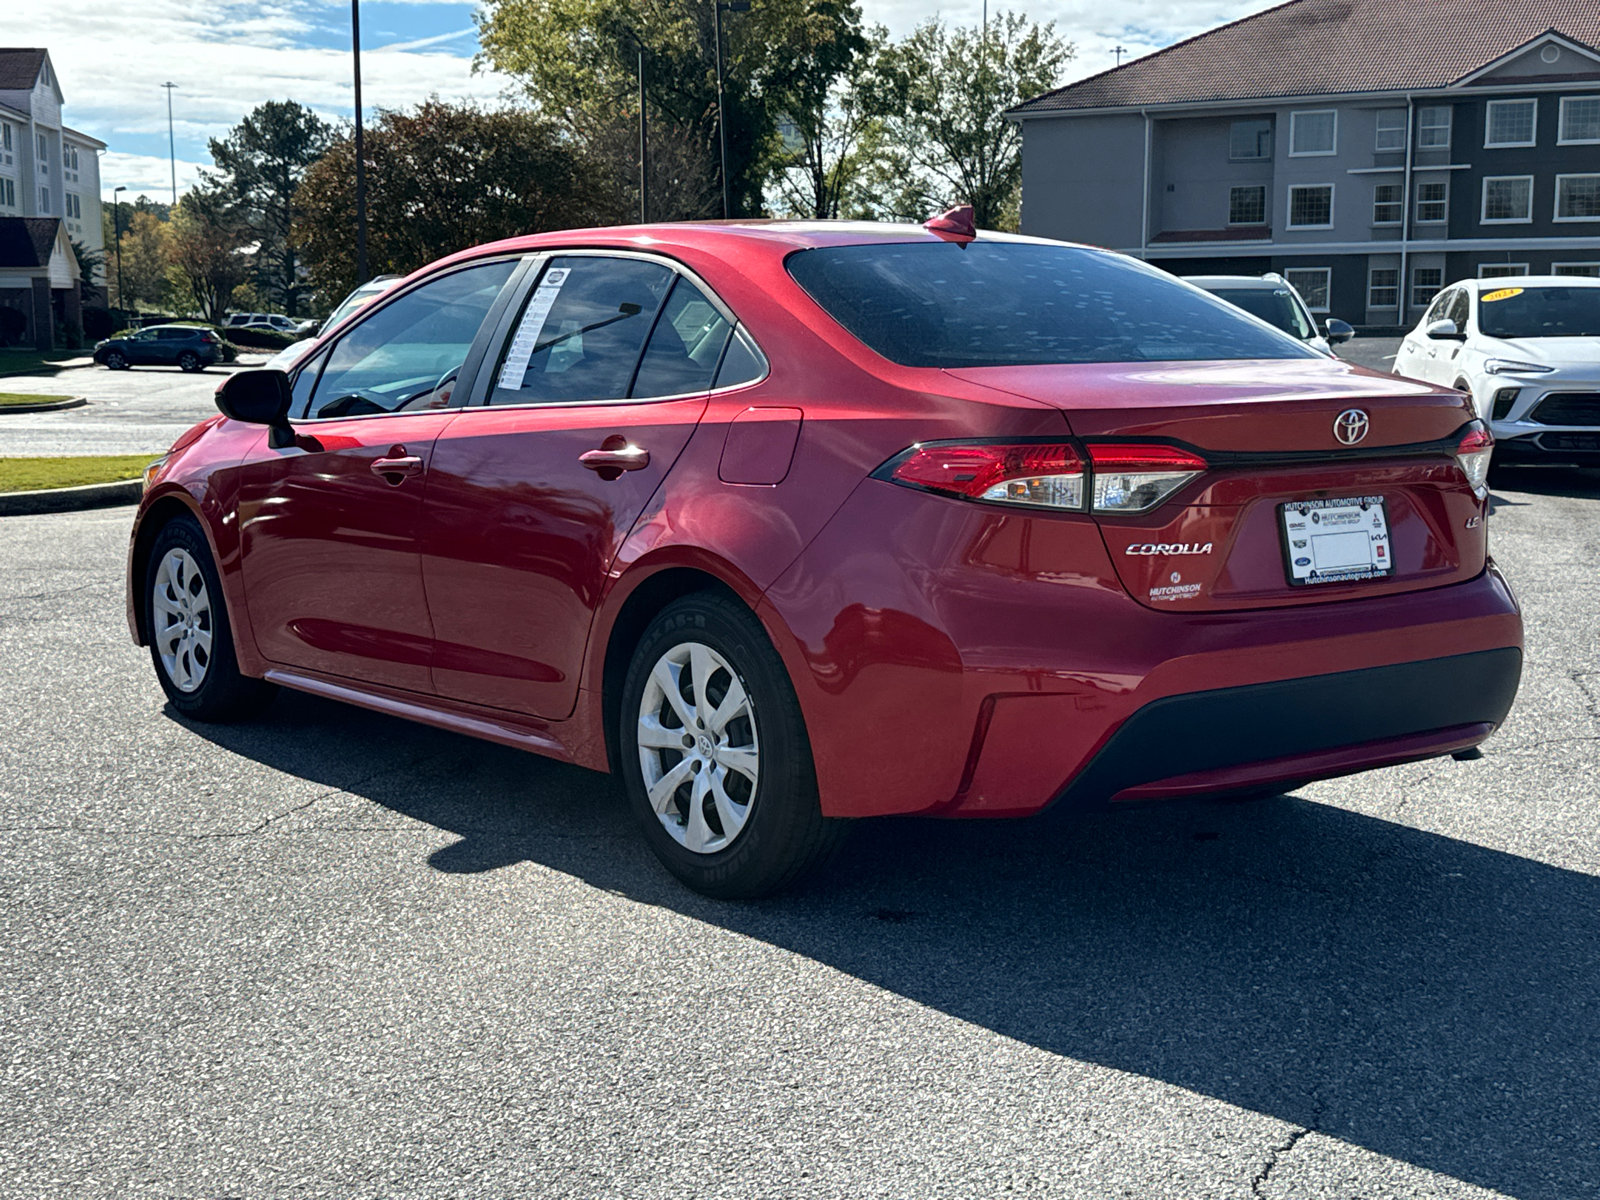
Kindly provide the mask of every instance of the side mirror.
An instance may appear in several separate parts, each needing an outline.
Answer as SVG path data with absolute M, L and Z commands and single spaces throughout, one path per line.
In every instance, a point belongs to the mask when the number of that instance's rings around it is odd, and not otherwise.
M 1335 318 L 1329 318 L 1325 323 L 1326 338 L 1330 345 L 1337 345 L 1350 341 L 1355 333 L 1353 326 L 1343 320 Z
M 1427 325 L 1422 332 L 1429 338 L 1435 340 L 1465 340 L 1465 335 L 1459 332 L 1454 321 L 1450 319 L 1440 319 Z
M 288 421 L 292 393 L 287 374 L 277 369 L 254 369 L 236 373 L 223 380 L 214 393 L 217 409 L 229 418 L 246 423 L 267 425 L 272 432 L 268 443 L 274 448 L 284 448 L 294 444 L 293 430 Z

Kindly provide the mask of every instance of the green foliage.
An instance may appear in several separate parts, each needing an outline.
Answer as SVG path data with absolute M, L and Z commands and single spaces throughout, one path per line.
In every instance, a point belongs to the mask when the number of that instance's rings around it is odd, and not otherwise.
M 606 191 L 599 170 L 582 159 L 551 122 L 521 109 L 492 111 L 430 99 L 411 112 L 382 112 L 364 135 L 367 164 L 368 255 L 369 273 L 408 273 L 440 257 L 485 242 L 518 235 L 598 223 L 608 216 L 595 199 Z M 302 213 L 293 237 L 321 294 L 336 302 L 356 285 L 353 144 L 343 132 L 310 170 L 295 199 Z
M 173 214 L 169 244 L 169 270 L 170 294 L 179 301 L 174 307 L 196 311 L 211 324 L 220 321 L 234 288 L 246 279 L 249 264 L 242 250 L 252 236 L 249 227 L 242 221 L 229 193 L 204 182 L 183 196 Z

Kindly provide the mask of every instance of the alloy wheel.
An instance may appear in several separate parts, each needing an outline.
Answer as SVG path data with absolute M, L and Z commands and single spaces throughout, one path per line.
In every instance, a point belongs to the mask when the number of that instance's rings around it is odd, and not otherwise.
M 747 822 L 759 785 L 759 752 L 753 703 L 739 674 L 721 654 L 701 642 L 683 642 L 666 651 L 653 666 L 641 699 L 637 728 L 637 742 L 644 782 L 653 811 L 674 840 L 692 853 L 711 854 L 727 849 Z
M 173 685 L 182 692 L 193 693 L 204 683 L 211 662 L 214 625 L 211 599 L 199 564 L 187 550 L 174 546 L 162 559 L 153 578 L 151 605 L 153 637 L 162 668 Z

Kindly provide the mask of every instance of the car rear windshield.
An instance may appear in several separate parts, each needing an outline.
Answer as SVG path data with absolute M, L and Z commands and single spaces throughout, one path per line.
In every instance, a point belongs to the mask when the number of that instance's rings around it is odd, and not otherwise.
M 1259 318 L 1298 339 L 1308 339 L 1316 335 L 1311 327 L 1286 288 L 1208 288 L 1212 294 Z
M 1600 337 L 1600 288 L 1548 286 L 1528 288 L 1509 287 L 1486 292 L 1480 297 L 1479 327 L 1485 335 L 1502 338 L 1579 337 Z
M 888 243 L 820 248 L 798 252 L 786 260 L 791 275 L 817 303 L 859 340 L 887 359 L 905 366 L 945 368 L 1080 363 L 1304 358 L 1317 355 L 1296 341 L 1251 321 L 1230 305 L 1149 266 L 1113 253 L 1067 246 L 981 241 L 969 243 Z

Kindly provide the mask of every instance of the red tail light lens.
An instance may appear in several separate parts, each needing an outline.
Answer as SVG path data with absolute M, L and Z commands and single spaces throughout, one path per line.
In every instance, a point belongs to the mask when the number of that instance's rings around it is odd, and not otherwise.
M 1093 477 L 1093 509 L 1097 512 L 1128 514 L 1145 512 L 1159 504 L 1174 492 L 1206 470 L 1207 462 L 1200 456 L 1178 447 L 1134 444 L 1096 444 L 1089 448 Z
M 1487 479 L 1494 443 L 1492 436 L 1487 428 L 1480 422 L 1473 422 L 1459 444 L 1455 456 L 1475 494 L 1481 499 L 1487 493 Z
M 1029 506 L 1081 511 L 1084 506 L 1084 463 L 1075 449 L 1066 443 L 1022 444 L 968 444 L 920 445 L 905 454 L 887 470 L 887 477 L 896 483 L 963 498 Z

